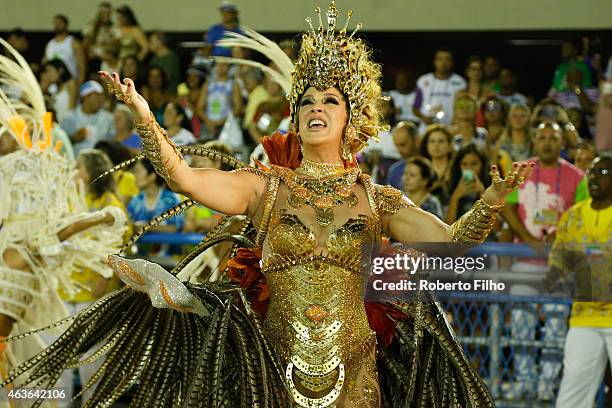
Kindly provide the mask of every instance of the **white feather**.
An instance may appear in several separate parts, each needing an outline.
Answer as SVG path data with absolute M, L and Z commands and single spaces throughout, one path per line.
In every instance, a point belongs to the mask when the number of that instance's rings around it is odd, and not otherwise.
M 264 71 L 276 82 L 281 86 L 286 93 L 290 91 L 291 73 L 294 69 L 294 65 L 290 58 L 284 53 L 277 43 L 256 32 L 256 31 L 247 27 L 241 27 L 241 30 L 246 34 L 242 34 L 228 31 L 225 32 L 226 37 L 218 42 L 219 46 L 234 47 L 241 47 L 250 49 L 261 53 L 274 63 L 278 67 L 278 71 L 253 61 L 240 59 L 231 59 L 231 62 L 245 65 L 256 66 Z M 221 59 L 219 56 L 214 59 Z

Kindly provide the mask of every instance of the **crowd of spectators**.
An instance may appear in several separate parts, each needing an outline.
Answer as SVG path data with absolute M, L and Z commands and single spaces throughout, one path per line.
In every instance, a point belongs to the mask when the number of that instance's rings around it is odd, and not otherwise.
M 466 61 L 455 61 L 451 49 L 434 50 L 431 72 L 416 77 L 407 69 L 397 72 L 382 111 L 392 130 L 380 133 L 381 142 L 371 143 L 357 158 L 363 170 L 371 174 L 376 183 L 389 184 L 403 191 L 415 204 L 451 224 L 468 211 L 490 183 L 489 166 L 494 163 L 506 174 L 514 161 L 530 160 L 536 163 L 534 172 L 521 188 L 512 195 L 489 240 L 535 243 L 556 240 L 559 219 L 574 205 L 588 201 L 587 175 L 596 157 L 610 155 L 612 147 L 612 62 L 607 66 L 572 41 L 562 41 L 558 68 L 550 74 L 550 92 L 537 102 L 529 90 L 517 89 L 518 75 L 494 56 L 471 55 Z M 226 31 L 241 32 L 238 8 L 227 1 L 220 6 L 221 22 L 209 28 L 201 46 L 188 66 L 183 66 L 166 34 L 158 31 L 147 34 L 128 5 L 115 8 L 108 3 L 101 3 L 93 20 L 83 28 L 80 36 L 69 34 L 69 18 L 60 14 L 53 17 L 53 35 L 45 48 L 43 61 L 30 61 L 58 126 L 67 135 L 66 154 L 76 157 L 81 178 L 88 182 L 117 164 L 139 153 L 141 145 L 130 110 L 110 97 L 98 80 L 98 70 L 117 72 L 123 77 L 131 78 L 172 140 L 178 144 L 202 144 L 245 160 L 267 161 L 260 143 L 262 136 L 289 130 L 289 107 L 280 87 L 258 69 L 215 60 L 215 56 L 251 58 L 249 50 L 219 47 L 218 42 Z M 145 159 L 88 189 L 89 206 L 118 205 L 125 209 L 136 227 L 144 224 L 183 199 L 170 190 Z M 222 216 L 201 206 L 161 223 L 156 229 L 167 232 L 207 232 Z M 514 357 L 518 382 L 524 383 L 518 393 L 537 393 L 541 399 L 552 399 L 550 385 L 561 369 L 556 365 L 538 378 L 524 363 L 525 356 Z M 8 38 L 10 44 L 25 55 L 29 55 L 27 33 L 15 29 Z M 511 315 L 514 326 L 536 318 L 534 310 L 518 310 Z M 609 161 L 599 161 L 599 183 L 609 185 Z M 295 58 L 299 46 L 290 39 L 279 44 L 290 58 Z M 202 158 L 190 158 L 192 166 L 211 167 L 219 165 Z M 534 332 L 515 332 L 517 338 L 533 338 Z M 512 268 L 536 269 L 542 265 L 518 265 Z M 547 329 L 551 336 L 566 326 Z M 160 248 L 144 248 L 157 253 Z

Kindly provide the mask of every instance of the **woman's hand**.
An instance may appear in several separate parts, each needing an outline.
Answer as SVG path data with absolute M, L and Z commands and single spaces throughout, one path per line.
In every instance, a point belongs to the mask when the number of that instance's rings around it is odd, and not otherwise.
M 457 200 L 457 201 L 465 196 L 472 194 L 482 194 L 485 190 L 484 186 L 478 177 L 472 181 L 467 181 L 462 177 L 461 177 L 457 186 L 453 192 L 451 198 L 453 200 Z
M 485 203 L 494 206 L 503 205 L 508 195 L 522 184 L 530 175 L 535 163 L 520 162 L 522 163 L 514 162 L 511 170 L 505 179 L 501 179 L 498 169 L 496 165 L 492 165 L 490 173 L 492 179 L 492 183 L 483 193 L 482 198 Z
M 116 73 L 111 74 L 105 71 L 99 71 L 100 77 L 105 81 L 108 91 L 116 97 L 120 101 L 130 108 L 130 109 L 135 116 L 137 122 L 145 122 L 149 120 L 150 116 L 150 109 L 147 102 L 135 89 L 134 81 L 126 77 L 121 84 L 119 75 Z

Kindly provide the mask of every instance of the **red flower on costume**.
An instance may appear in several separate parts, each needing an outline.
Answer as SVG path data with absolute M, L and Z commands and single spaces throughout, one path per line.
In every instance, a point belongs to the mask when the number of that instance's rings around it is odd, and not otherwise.
M 265 317 L 269 302 L 269 289 L 265 277 L 261 272 L 260 264 L 261 256 L 261 249 L 239 248 L 235 257 L 227 262 L 228 269 L 227 274 L 231 281 L 236 283 L 242 288 L 246 290 L 246 294 L 252 308 L 263 318 Z

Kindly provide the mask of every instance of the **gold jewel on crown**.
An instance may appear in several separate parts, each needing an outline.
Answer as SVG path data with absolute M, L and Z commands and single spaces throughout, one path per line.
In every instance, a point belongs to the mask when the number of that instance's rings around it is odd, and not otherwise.
M 380 82 L 381 71 L 380 66 L 371 60 L 369 49 L 362 40 L 353 37 L 362 25 L 358 24 L 351 34 L 347 36 L 347 28 L 352 14 L 349 10 L 346 23 L 340 31 L 336 32 L 338 11 L 333 0 L 326 13 L 327 27 L 323 25 L 320 7 L 315 8 L 319 21 L 319 28 L 315 30 L 310 18 L 305 18 L 311 29 L 302 35 L 301 49 L 291 79 L 291 88 L 288 98 L 290 102 L 292 121 L 296 125 L 300 98 L 311 85 L 321 91 L 335 86 L 346 96 L 349 106 L 349 120 L 346 128 L 352 126 L 355 130 L 352 137 L 358 140 L 360 147 L 364 146 L 369 138 L 377 139 L 378 130 L 388 128 L 379 124 L 380 117 L 379 106 L 381 97 Z

